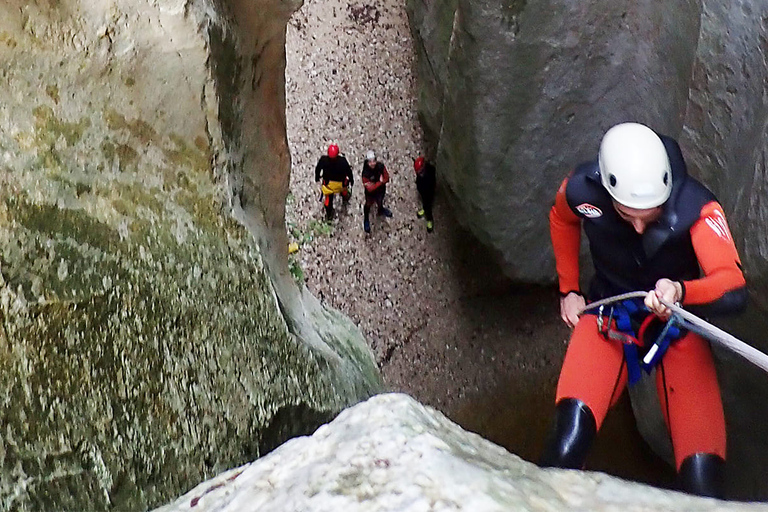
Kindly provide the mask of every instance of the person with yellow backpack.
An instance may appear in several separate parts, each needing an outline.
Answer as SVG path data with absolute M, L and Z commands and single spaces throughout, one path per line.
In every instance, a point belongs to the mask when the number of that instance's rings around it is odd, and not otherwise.
M 321 189 L 325 212 L 327 220 L 331 220 L 334 214 L 333 199 L 335 194 L 340 194 L 345 203 L 349 200 L 351 193 L 349 189 L 352 187 L 354 180 L 351 167 L 344 155 L 339 153 L 339 146 L 334 143 L 329 145 L 326 155 L 321 156 L 317 163 L 315 170 L 315 182 L 319 184 L 322 178 Z

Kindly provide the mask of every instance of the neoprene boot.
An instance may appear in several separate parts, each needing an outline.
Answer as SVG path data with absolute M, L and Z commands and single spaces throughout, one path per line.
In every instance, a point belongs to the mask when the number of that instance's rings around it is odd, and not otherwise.
M 364 220 L 363 227 L 364 225 L 364 230 L 366 233 L 370 233 L 371 229 L 369 220 L 370 206 L 366 205 L 365 205 L 363 209 L 364 213 Z
M 722 499 L 724 498 L 724 477 L 725 461 L 718 455 L 706 453 L 697 453 L 688 457 L 682 462 L 679 473 L 680 484 L 683 491 L 691 494 Z
M 549 437 L 539 464 L 545 467 L 554 467 L 574 469 L 582 469 L 588 453 L 596 434 L 596 422 L 594 416 L 587 405 L 578 399 L 569 398 L 562 400 L 557 404 L 553 428 Z

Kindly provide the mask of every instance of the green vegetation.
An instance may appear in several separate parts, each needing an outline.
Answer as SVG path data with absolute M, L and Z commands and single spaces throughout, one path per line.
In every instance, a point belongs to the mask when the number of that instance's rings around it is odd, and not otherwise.
M 295 223 L 291 222 L 287 223 L 289 237 L 301 246 L 321 236 L 328 236 L 332 234 L 334 230 L 334 225 L 328 222 L 313 219 L 303 228 Z
M 303 270 L 300 264 L 299 258 L 294 254 L 289 255 L 289 270 L 295 281 L 298 286 L 300 287 L 304 285 L 305 279 Z

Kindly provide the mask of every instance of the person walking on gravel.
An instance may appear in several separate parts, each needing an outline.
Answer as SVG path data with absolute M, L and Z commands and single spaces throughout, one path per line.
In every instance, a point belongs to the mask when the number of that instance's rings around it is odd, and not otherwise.
M 339 153 L 339 148 L 337 144 L 330 144 L 326 155 L 321 156 L 317 163 L 315 170 L 315 182 L 319 184 L 322 177 L 322 183 L 320 186 L 323 198 L 324 207 L 327 220 L 331 220 L 334 214 L 333 201 L 335 194 L 340 194 L 345 203 L 350 199 L 350 189 L 354 181 L 352 170 L 347 160 L 344 155 Z
M 377 207 L 377 214 L 386 217 L 392 217 L 392 212 L 382 205 L 386 192 L 386 185 L 389 181 L 389 174 L 385 166 L 382 162 L 377 161 L 376 155 L 373 150 L 369 150 L 366 155 L 366 159 L 363 165 L 362 174 L 362 181 L 364 188 L 365 203 L 364 204 L 364 229 L 366 233 L 370 233 L 370 221 L 369 217 L 371 208 L 375 203 Z
M 609 408 L 614 405 L 628 384 L 633 385 L 641 376 L 640 360 L 650 372 L 648 360 L 656 366 L 656 386 L 673 449 L 676 467 L 682 490 L 695 494 L 723 498 L 726 437 L 724 414 L 710 345 L 701 336 L 680 328 L 675 334 L 673 322 L 665 323 L 672 312 L 659 299 L 710 314 L 735 313 L 745 308 L 747 293 L 739 257 L 720 204 L 707 188 L 688 175 L 678 142 L 638 123 L 623 123 L 608 130 L 601 141 L 598 160 L 579 165 L 561 185 L 550 213 L 550 228 L 559 281 L 561 317 L 573 330 L 558 381 L 554 425 L 540 462 L 545 466 L 581 469 Z M 586 300 L 579 288 L 579 246 L 582 226 L 587 237 L 595 272 Z M 579 316 L 587 302 L 637 290 L 649 292 L 643 301 L 627 301 Z M 665 342 L 666 352 L 657 358 L 658 339 Z
M 421 155 L 414 160 L 414 170 L 416 174 L 416 184 L 421 200 L 422 206 L 417 213 L 418 218 L 425 217 L 427 222 L 427 230 L 430 234 L 434 229 L 434 225 L 432 209 L 434 200 L 436 185 L 436 170 L 433 164 L 427 160 Z

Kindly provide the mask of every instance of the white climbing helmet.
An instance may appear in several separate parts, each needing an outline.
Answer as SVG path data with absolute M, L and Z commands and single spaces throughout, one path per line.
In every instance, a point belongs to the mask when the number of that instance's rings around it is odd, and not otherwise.
M 602 184 L 612 197 L 620 204 L 634 209 L 648 209 L 662 205 L 670 196 L 672 185 L 671 168 L 666 150 L 659 136 L 648 127 L 637 123 L 623 123 L 610 128 L 603 137 L 599 152 L 599 166 Z
M 376 160 L 376 156 L 374 151 L 373 150 L 369 150 L 366 154 L 366 160 L 370 161 L 372 160 Z

